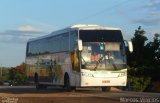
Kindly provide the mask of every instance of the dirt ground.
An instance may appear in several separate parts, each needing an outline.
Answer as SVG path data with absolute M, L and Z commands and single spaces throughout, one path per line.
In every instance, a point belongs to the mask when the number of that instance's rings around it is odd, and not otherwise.
M 111 92 L 103 92 L 98 88 L 79 88 L 75 90 L 77 91 L 71 92 L 65 92 L 62 88 L 58 87 L 50 87 L 46 89 L 36 90 L 34 86 L 0 86 L 0 103 L 115 103 L 124 102 L 126 101 L 121 101 L 121 98 L 132 97 L 130 98 L 137 97 L 146 97 L 151 98 L 151 97 L 156 99 L 159 98 L 153 103 L 157 103 L 160 98 L 160 93 L 141 93 L 133 92 L 121 91 L 115 88 L 112 88 Z M 143 103 L 145 103 L 144 101 Z

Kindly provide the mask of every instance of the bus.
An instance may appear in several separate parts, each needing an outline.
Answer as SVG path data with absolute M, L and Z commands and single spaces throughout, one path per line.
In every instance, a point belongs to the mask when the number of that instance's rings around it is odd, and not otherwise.
M 102 88 L 102 91 L 109 91 L 111 86 L 126 86 L 127 80 L 127 75 L 126 52 L 126 48 L 125 44 L 129 43 L 128 44 L 129 51 L 132 52 L 133 50 L 132 43 L 129 41 L 125 42 L 121 30 L 117 28 L 102 27 L 102 26 L 90 24 L 77 24 L 79 25 L 74 25 L 61 30 L 55 31 L 50 34 L 36 38 L 31 39 L 27 42 L 26 55 L 26 70 L 27 80 L 30 82 L 35 83 L 37 89 L 43 86 L 52 86 L 50 85 L 58 86 L 62 86 L 68 91 L 81 87 L 98 87 Z

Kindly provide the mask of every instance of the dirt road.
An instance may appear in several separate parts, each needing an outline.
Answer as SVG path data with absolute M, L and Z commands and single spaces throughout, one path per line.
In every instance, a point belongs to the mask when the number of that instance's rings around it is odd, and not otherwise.
M 132 92 L 122 91 L 118 91 L 114 89 L 113 88 L 111 92 L 103 92 L 99 89 L 95 88 L 79 88 L 74 92 L 65 92 L 62 88 L 58 87 L 50 87 L 46 89 L 38 90 L 36 90 L 34 86 L 1 86 L 0 89 L 0 103 L 117 103 L 121 102 L 122 103 L 130 102 L 139 103 L 137 102 L 146 103 L 155 103 L 160 102 L 160 93 L 150 93 Z

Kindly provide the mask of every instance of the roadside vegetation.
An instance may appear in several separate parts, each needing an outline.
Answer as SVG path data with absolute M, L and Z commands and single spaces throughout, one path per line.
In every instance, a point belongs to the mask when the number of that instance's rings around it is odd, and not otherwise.
M 152 41 L 148 41 L 148 38 L 145 36 L 146 32 L 139 26 L 137 30 L 135 30 L 134 36 L 131 40 L 133 44 L 133 53 L 127 53 L 127 59 L 129 68 L 128 69 L 128 83 L 130 90 L 139 91 L 156 91 L 160 92 L 160 34 L 156 33 L 154 35 L 154 39 L 153 37 Z
M 19 66 L 8 68 L 2 67 L 2 71 L 1 70 L 0 73 L 2 72 L 2 77 L 1 75 L 0 77 L 0 82 L 1 80 L 0 84 L 3 85 L 4 81 L 5 82 L 9 83 L 9 85 L 22 85 L 26 84 L 26 80 L 25 69 L 25 63 L 20 64 Z

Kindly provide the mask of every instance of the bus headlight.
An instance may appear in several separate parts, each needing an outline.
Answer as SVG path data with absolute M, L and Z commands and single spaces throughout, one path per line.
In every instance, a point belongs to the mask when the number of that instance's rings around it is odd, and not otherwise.
M 123 72 L 119 74 L 119 77 L 126 76 L 127 76 L 127 73 L 125 72 Z
M 81 72 L 82 76 L 93 77 L 93 74 L 89 73 L 86 73 L 82 72 L 82 74 Z

